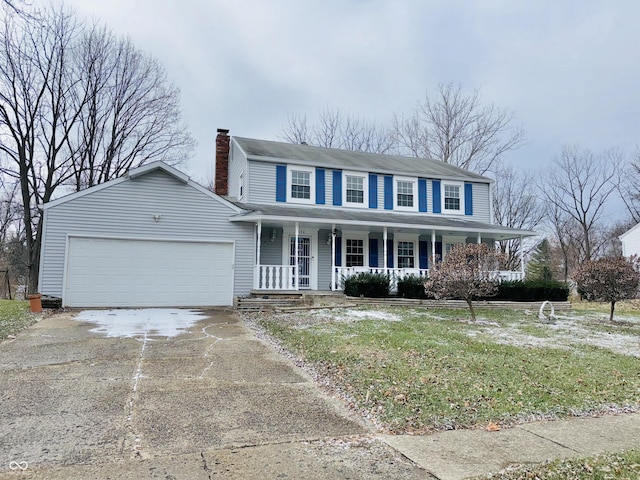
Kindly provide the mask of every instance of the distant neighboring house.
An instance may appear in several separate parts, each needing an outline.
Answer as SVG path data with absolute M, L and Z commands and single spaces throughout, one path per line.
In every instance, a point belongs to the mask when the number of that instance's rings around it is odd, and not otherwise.
M 131 170 L 126 176 L 45 204 L 39 290 L 44 294 L 62 298 L 64 306 L 186 306 L 231 305 L 234 297 L 280 291 L 339 290 L 342 279 L 359 272 L 383 272 L 389 274 L 393 282 L 409 274 L 427 276 L 429 265 L 459 243 L 487 243 L 535 235 L 532 231 L 506 228 L 493 223 L 491 201 L 492 179 L 438 161 L 397 156 L 364 153 L 229 136 L 227 130 L 220 129 L 216 138 L 215 193 L 210 192 L 179 171 L 159 161 Z M 503 278 L 516 279 L 523 277 L 523 268 L 514 272 L 495 272 Z
M 623 256 L 628 257 L 635 255 L 640 255 L 640 223 L 627 231 L 618 237 L 622 244 L 622 252 Z

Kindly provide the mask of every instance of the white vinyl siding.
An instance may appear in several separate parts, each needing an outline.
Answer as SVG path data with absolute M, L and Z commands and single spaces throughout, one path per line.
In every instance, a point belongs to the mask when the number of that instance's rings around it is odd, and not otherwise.
M 241 201 L 246 201 L 246 198 L 248 185 L 246 172 L 248 163 L 246 158 L 235 143 L 230 141 L 228 192 L 229 197 L 231 197 Z M 241 198 L 241 176 L 244 176 L 244 192 L 245 199 Z
M 274 164 L 250 160 L 248 167 L 248 190 L 245 202 L 249 203 L 264 204 L 276 204 L 276 169 Z
M 148 238 L 173 240 L 208 239 L 213 242 L 235 242 L 234 277 L 234 295 L 247 295 L 253 286 L 253 266 L 255 262 L 254 226 L 229 222 L 228 217 L 237 214 L 234 210 L 190 185 L 182 183 L 163 171 L 154 171 L 132 180 L 127 180 L 46 209 L 44 215 L 44 234 L 41 266 L 40 293 L 61 298 L 63 291 L 63 276 L 67 235 L 88 235 L 100 237 L 117 236 L 123 238 Z M 154 221 L 154 215 L 159 215 L 158 221 Z

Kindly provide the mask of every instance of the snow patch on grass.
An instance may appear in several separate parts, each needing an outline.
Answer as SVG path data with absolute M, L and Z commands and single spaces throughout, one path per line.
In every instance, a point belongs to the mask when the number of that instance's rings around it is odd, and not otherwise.
M 544 336 L 538 336 L 529 333 L 525 333 L 520 329 L 524 324 L 513 323 L 502 327 L 487 325 L 483 328 L 467 331 L 467 335 L 475 337 L 481 336 L 488 337 L 496 343 L 521 347 L 569 348 L 573 345 L 588 345 L 608 349 L 616 353 L 640 358 L 640 337 L 631 333 L 614 333 L 585 327 L 584 323 L 588 321 L 584 316 L 579 315 L 559 316 L 554 323 L 530 323 L 544 331 Z

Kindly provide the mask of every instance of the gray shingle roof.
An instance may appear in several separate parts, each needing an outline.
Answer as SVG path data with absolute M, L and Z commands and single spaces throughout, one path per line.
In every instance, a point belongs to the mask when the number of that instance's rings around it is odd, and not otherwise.
M 250 158 L 276 162 L 286 161 L 292 163 L 330 168 L 347 169 L 376 173 L 403 174 L 431 178 L 453 179 L 484 182 L 493 182 L 490 178 L 456 167 L 438 160 L 402 156 L 360 152 L 298 144 L 253 139 L 241 137 L 232 138 Z
M 339 224 L 341 223 L 377 226 L 398 226 L 403 225 L 414 228 L 426 230 L 434 229 L 473 232 L 494 233 L 501 237 L 512 238 L 520 236 L 533 236 L 536 232 L 511 228 L 459 218 L 452 218 L 443 216 L 380 211 L 380 210 L 336 208 L 298 207 L 265 204 L 261 205 L 233 202 L 238 206 L 248 211 L 232 218 L 238 221 L 254 221 L 256 216 L 266 220 L 289 219 L 293 221 L 304 221 L 329 225 L 333 223 Z

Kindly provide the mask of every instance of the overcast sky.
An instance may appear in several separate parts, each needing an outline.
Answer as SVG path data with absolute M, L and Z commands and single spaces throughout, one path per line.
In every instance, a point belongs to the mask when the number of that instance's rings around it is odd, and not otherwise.
M 480 89 L 484 100 L 514 112 L 516 125 L 524 127 L 529 143 L 508 158 L 527 170 L 558 155 L 562 144 L 579 144 L 596 152 L 615 146 L 630 154 L 639 142 L 637 133 L 640 116 L 639 74 L 640 2 L 633 0 L 521 0 L 397 0 L 180 0 L 65 0 L 80 16 L 104 21 L 115 33 L 130 37 L 137 47 L 158 57 L 181 92 L 184 117 L 198 143 L 196 154 L 184 170 L 196 179 L 205 179 L 213 168 L 215 132 L 218 127 L 230 129 L 232 135 L 277 140 L 288 114 L 306 114 L 310 119 L 327 105 L 381 124 L 388 122 L 394 113 L 409 112 L 418 100 L 440 83 L 460 83 L 465 91 Z

